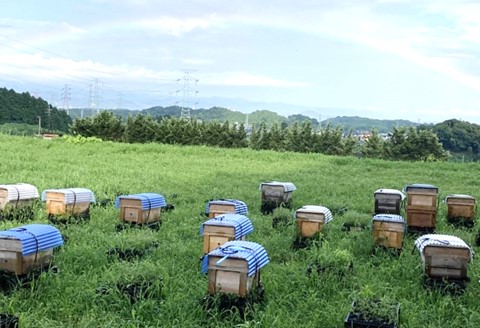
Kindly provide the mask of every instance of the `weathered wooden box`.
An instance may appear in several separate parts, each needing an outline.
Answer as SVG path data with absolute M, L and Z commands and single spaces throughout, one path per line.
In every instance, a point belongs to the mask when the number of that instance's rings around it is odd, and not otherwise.
M 405 196 L 401 191 L 392 189 L 379 189 L 374 192 L 374 214 L 395 214 L 400 215 L 401 210 L 401 206 Z
M 219 200 L 209 201 L 206 206 L 206 213 L 210 219 L 216 216 L 224 214 L 232 213 L 245 215 L 248 214 L 248 208 L 246 204 L 242 201 L 233 199 L 223 199 Z
M 161 220 L 161 208 L 166 206 L 165 198 L 161 195 L 156 193 L 138 193 L 140 194 L 124 195 L 117 197 L 115 206 L 120 209 L 119 215 L 120 221 L 139 224 L 145 224 L 155 222 Z
M 20 276 L 26 274 L 31 271 L 44 267 L 51 262 L 53 255 L 53 248 L 63 245 L 63 240 L 59 231 L 52 226 L 40 224 L 32 224 L 21 227 L 8 230 L 0 231 L 0 270 L 15 274 Z
M 468 219 L 473 220 L 475 215 L 476 201 L 474 197 L 467 195 L 453 194 L 449 195 L 445 198 L 445 202 L 447 206 L 447 219 Z
M 260 282 L 260 269 L 270 261 L 264 247 L 256 243 L 244 241 L 231 241 L 227 243 L 206 255 L 203 260 L 202 271 L 208 274 L 208 293 L 212 295 L 218 293 L 235 295 L 239 297 L 246 297 Z
M 392 214 L 377 214 L 372 218 L 373 224 L 373 231 L 374 243 L 387 248 L 402 249 L 405 229 L 405 223 L 404 219 L 400 215 Z
M 285 182 L 280 182 L 272 181 L 274 182 L 261 183 L 260 187 L 261 193 L 261 203 L 262 201 L 261 209 L 262 213 L 267 214 L 273 212 L 274 209 L 282 205 L 289 208 L 291 207 L 292 199 L 292 192 L 297 189 L 293 183 Z
M 472 257 L 472 252 L 470 248 L 464 241 L 457 237 L 448 235 L 428 234 L 430 235 L 424 235 L 418 238 L 415 243 L 420 252 L 425 275 L 431 278 L 464 279 L 468 279 L 468 264 Z
M 407 225 L 410 228 L 424 228 L 433 229 L 436 227 L 437 215 L 437 211 L 438 207 L 437 204 L 438 188 L 432 185 L 424 184 L 411 184 L 413 185 L 406 186 L 404 190 L 407 195 L 406 197 L 407 201 L 406 205 Z
M 0 211 L 5 211 L 32 206 L 34 201 L 39 198 L 38 190 L 35 186 L 28 184 L 22 183 L 17 184 L 5 185 L 0 185 Z
M 296 211 L 295 214 L 297 225 L 299 235 L 303 237 L 311 237 L 322 230 L 324 225 L 330 222 L 333 218 L 331 211 L 327 208 L 322 206 L 306 205 Z
M 68 189 L 52 189 L 43 191 L 42 195 L 42 199 L 46 204 L 46 210 L 47 214 L 57 216 L 62 215 L 77 216 L 89 214 L 90 204 L 95 202 L 95 198 L 91 190 L 84 188 L 70 188 Z
M 254 230 L 250 219 L 243 215 L 237 214 L 223 214 L 225 215 L 218 216 L 203 223 L 200 229 L 200 234 L 203 235 L 203 254 L 211 253 L 210 252 L 229 241 L 236 240 L 245 240 L 246 235 L 250 234 Z

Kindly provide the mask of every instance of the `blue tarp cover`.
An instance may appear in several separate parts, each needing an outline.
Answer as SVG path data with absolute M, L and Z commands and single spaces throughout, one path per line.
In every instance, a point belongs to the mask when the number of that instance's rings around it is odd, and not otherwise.
M 202 273 L 208 273 L 208 256 L 219 256 L 223 258 L 216 262 L 221 267 L 221 261 L 225 258 L 233 258 L 244 259 L 248 265 L 248 276 L 252 276 L 260 269 L 270 262 L 265 248 L 261 245 L 253 242 L 245 241 L 230 241 L 211 252 L 203 258 L 202 267 Z
M 250 234 L 254 229 L 252 224 L 249 218 L 243 215 L 237 214 L 223 214 L 225 215 L 218 216 L 203 223 L 200 228 L 200 235 L 204 236 L 203 235 L 204 225 L 212 225 L 229 226 L 234 227 L 235 233 L 235 239 L 239 239 L 244 236 Z
M 63 239 L 59 230 L 51 225 L 41 224 L 30 224 L 7 230 L 0 231 L 0 239 L 13 239 L 20 240 L 22 244 L 22 255 L 26 256 L 34 253 L 63 245 Z
M 166 203 L 165 199 L 161 194 L 153 193 L 138 193 L 140 194 L 124 195 L 120 196 L 116 198 L 115 207 L 118 208 L 120 207 L 120 200 L 123 199 L 134 199 L 141 200 L 142 204 L 142 208 L 143 210 L 147 210 L 162 207 L 166 207 Z

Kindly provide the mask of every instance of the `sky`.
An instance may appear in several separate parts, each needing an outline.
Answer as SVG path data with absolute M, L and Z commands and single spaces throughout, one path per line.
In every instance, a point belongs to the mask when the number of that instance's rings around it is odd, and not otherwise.
M 338 116 L 357 116 L 381 119 L 403 119 L 424 123 L 436 123 L 453 118 L 480 124 L 480 1 L 452 0 L 270 0 L 203 0 L 199 1 L 133 0 L 42 0 L 4 1 L 0 13 L 0 86 L 41 97 L 59 108 L 117 108 L 142 109 L 151 107 L 176 105 L 196 108 L 225 107 L 245 113 L 263 109 L 275 111 L 282 115 L 304 114 L 321 120 Z

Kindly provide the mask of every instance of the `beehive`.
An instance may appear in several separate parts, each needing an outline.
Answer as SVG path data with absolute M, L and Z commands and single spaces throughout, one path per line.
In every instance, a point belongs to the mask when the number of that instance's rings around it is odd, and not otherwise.
M 202 268 L 203 273 L 208 274 L 208 293 L 212 295 L 218 293 L 235 295 L 239 297 L 246 297 L 260 282 L 260 269 L 264 267 L 269 261 L 268 255 L 264 247 L 254 242 L 242 241 L 230 241 L 206 255 L 203 259 Z
M 34 200 L 39 198 L 39 194 L 37 188 L 30 184 L 20 183 L 18 184 L 0 185 L 0 210 L 3 211 L 11 209 L 22 208 L 22 207 L 31 206 Z
M 297 210 L 295 214 L 297 225 L 299 235 L 303 237 L 311 237 L 322 230 L 323 226 L 333 220 L 332 212 L 327 208 L 323 206 L 307 205 Z
M 46 212 L 50 215 L 66 215 L 75 216 L 84 215 L 89 214 L 90 204 L 95 202 L 95 196 L 91 190 L 84 188 L 70 188 L 66 189 L 50 189 L 42 191 L 42 201 L 46 201 Z
M 38 224 L 31 224 L 16 228 L 0 231 L 0 270 L 19 275 L 23 275 L 33 270 L 44 267 L 51 262 L 53 253 L 53 248 L 63 245 L 63 239 L 58 229 L 50 225 Z
M 428 234 L 420 237 L 414 242 L 420 253 L 423 264 L 424 272 L 428 277 L 433 278 L 460 279 L 468 279 L 468 264 L 472 257 L 472 251 L 468 245 L 461 239 L 457 237 L 449 235 L 433 234 Z
M 393 214 L 378 214 L 372 217 L 374 243 L 387 248 L 402 249 L 403 245 L 403 241 L 405 228 L 405 222 L 403 217 L 399 215 Z
M 249 218 L 243 215 L 237 214 L 223 214 L 225 215 L 217 216 L 201 224 L 200 233 L 203 237 L 203 253 L 206 254 L 210 252 L 229 241 L 236 240 L 244 240 L 246 236 L 255 230 Z
M 404 190 L 407 195 L 406 211 L 407 217 L 407 226 L 410 228 L 424 228 L 433 229 L 436 227 L 437 213 L 437 204 L 438 188 L 432 185 L 426 184 L 413 184 L 405 187 Z
M 161 217 L 161 208 L 166 206 L 166 201 L 162 195 L 155 193 L 138 193 L 140 194 L 124 195 L 117 197 L 115 204 L 115 207 L 120 209 L 119 217 L 121 221 L 131 223 L 142 224 L 160 221 Z
M 476 205 L 476 201 L 474 197 L 467 195 L 457 194 L 448 195 L 445 199 L 445 202 L 447 206 L 447 218 L 451 220 L 460 219 L 474 220 Z
M 216 200 L 209 201 L 206 205 L 205 211 L 206 215 L 210 218 L 214 218 L 215 216 L 229 213 L 233 213 L 237 214 L 246 215 L 248 214 L 248 208 L 246 204 L 242 201 L 234 199 L 222 199 Z
M 405 196 L 401 191 L 393 189 L 379 189 L 374 192 L 374 202 L 375 200 L 374 209 L 374 214 L 395 214 L 400 215 L 402 201 L 404 200 Z
M 260 183 L 261 196 L 261 212 L 265 214 L 271 213 L 276 208 L 282 205 L 289 208 L 291 207 L 292 197 L 292 192 L 296 190 L 295 184 L 288 182 L 283 182 L 272 181 L 272 182 Z

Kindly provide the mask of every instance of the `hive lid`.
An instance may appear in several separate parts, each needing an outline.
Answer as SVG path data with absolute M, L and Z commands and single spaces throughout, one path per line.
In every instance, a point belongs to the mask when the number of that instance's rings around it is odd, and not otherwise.
M 30 184 L 22 183 L 15 184 L 6 184 L 0 185 L 0 189 L 7 190 L 8 194 L 8 201 L 13 201 L 31 199 L 39 198 L 38 189 L 34 186 Z
M 86 188 L 66 188 L 64 189 L 47 189 L 42 192 L 42 201 L 46 201 L 46 196 L 47 192 L 61 193 L 65 195 L 65 204 L 83 203 L 87 202 L 94 203 L 95 201 L 95 197 L 92 191 Z
M 63 239 L 58 229 L 50 225 L 42 224 L 31 224 L 7 230 L 0 231 L 0 239 L 9 239 L 20 240 L 22 245 L 22 255 L 26 256 L 34 253 L 63 245 Z
M 415 244 L 416 247 L 422 254 L 426 246 L 436 246 L 456 248 L 464 248 L 470 250 L 470 260 L 473 256 L 473 250 L 461 239 L 455 236 L 450 235 L 436 234 L 426 234 L 416 239 Z
M 261 245 L 253 242 L 245 241 L 230 241 L 209 253 L 203 258 L 202 267 L 202 273 L 208 273 L 208 256 L 219 256 L 223 258 L 216 262 L 216 266 L 222 266 L 223 261 L 228 258 L 244 259 L 248 265 L 248 276 L 252 276 L 260 269 L 270 262 L 265 248 Z
M 399 195 L 403 201 L 404 197 L 405 199 L 405 195 L 402 191 L 394 189 L 393 189 L 381 188 L 383 189 L 379 189 L 374 192 L 374 195 L 379 194 L 392 194 Z
M 285 192 L 291 192 L 297 189 L 295 185 L 293 183 L 289 182 L 285 182 L 271 181 L 272 182 L 267 182 L 261 183 L 259 189 L 262 190 L 262 186 L 264 185 L 273 186 L 283 186 Z
M 233 199 L 222 199 L 218 200 L 214 200 L 210 201 L 206 204 L 205 213 L 208 215 L 210 212 L 210 205 L 214 204 L 219 205 L 234 205 L 235 209 L 235 214 L 240 214 L 244 215 L 248 214 L 248 208 L 245 202 L 239 200 Z
M 393 214 L 377 214 L 373 216 L 372 221 L 389 222 L 396 222 L 405 224 L 405 221 L 403 217 L 399 215 Z
M 141 200 L 142 206 L 142 210 L 147 210 L 161 207 L 166 207 L 166 203 L 165 199 L 161 194 L 155 193 L 138 193 L 140 194 L 123 195 L 116 198 L 115 204 L 115 208 L 120 208 L 120 199 L 132 199 Z
M 451 194 L 447 196 L 446 197 L 444 201 L 446 202 L 449 198 L 456 199 L 469 199 L 474 200 L 476 199 L 472 196 L 463 194 Z
M 305 205 L 300 208 L 296 210 L 295 214 L 296 216 L 297 212 L 302 212 L 302 211 L 311 213 L 324 214 L 325 218 L 324 219 L 324 223 L 327 223 L 333 220 L 333 216 L 331 212 L 327 207 L 315 205 Z
M 240 239 L 240 238 L 253 232 L 254 228 L 249 218 L 243 215 L 237 214 L 225 214 L 216 217 L 212 219 L 208 220 L 201 225 L 200 230 L 200 235 L 204 236 L 203 235 L 204 227 L 206 225 L 216 225 L 234 227 L 235 233 L 235 239 Z
M 403 190 L 404 192 L 408 192 L 410 188 L 411 189 L 432 189 L 438 192 L 438 188 L 436 186 L 429 184 L 412 184 L 405 186 Z

